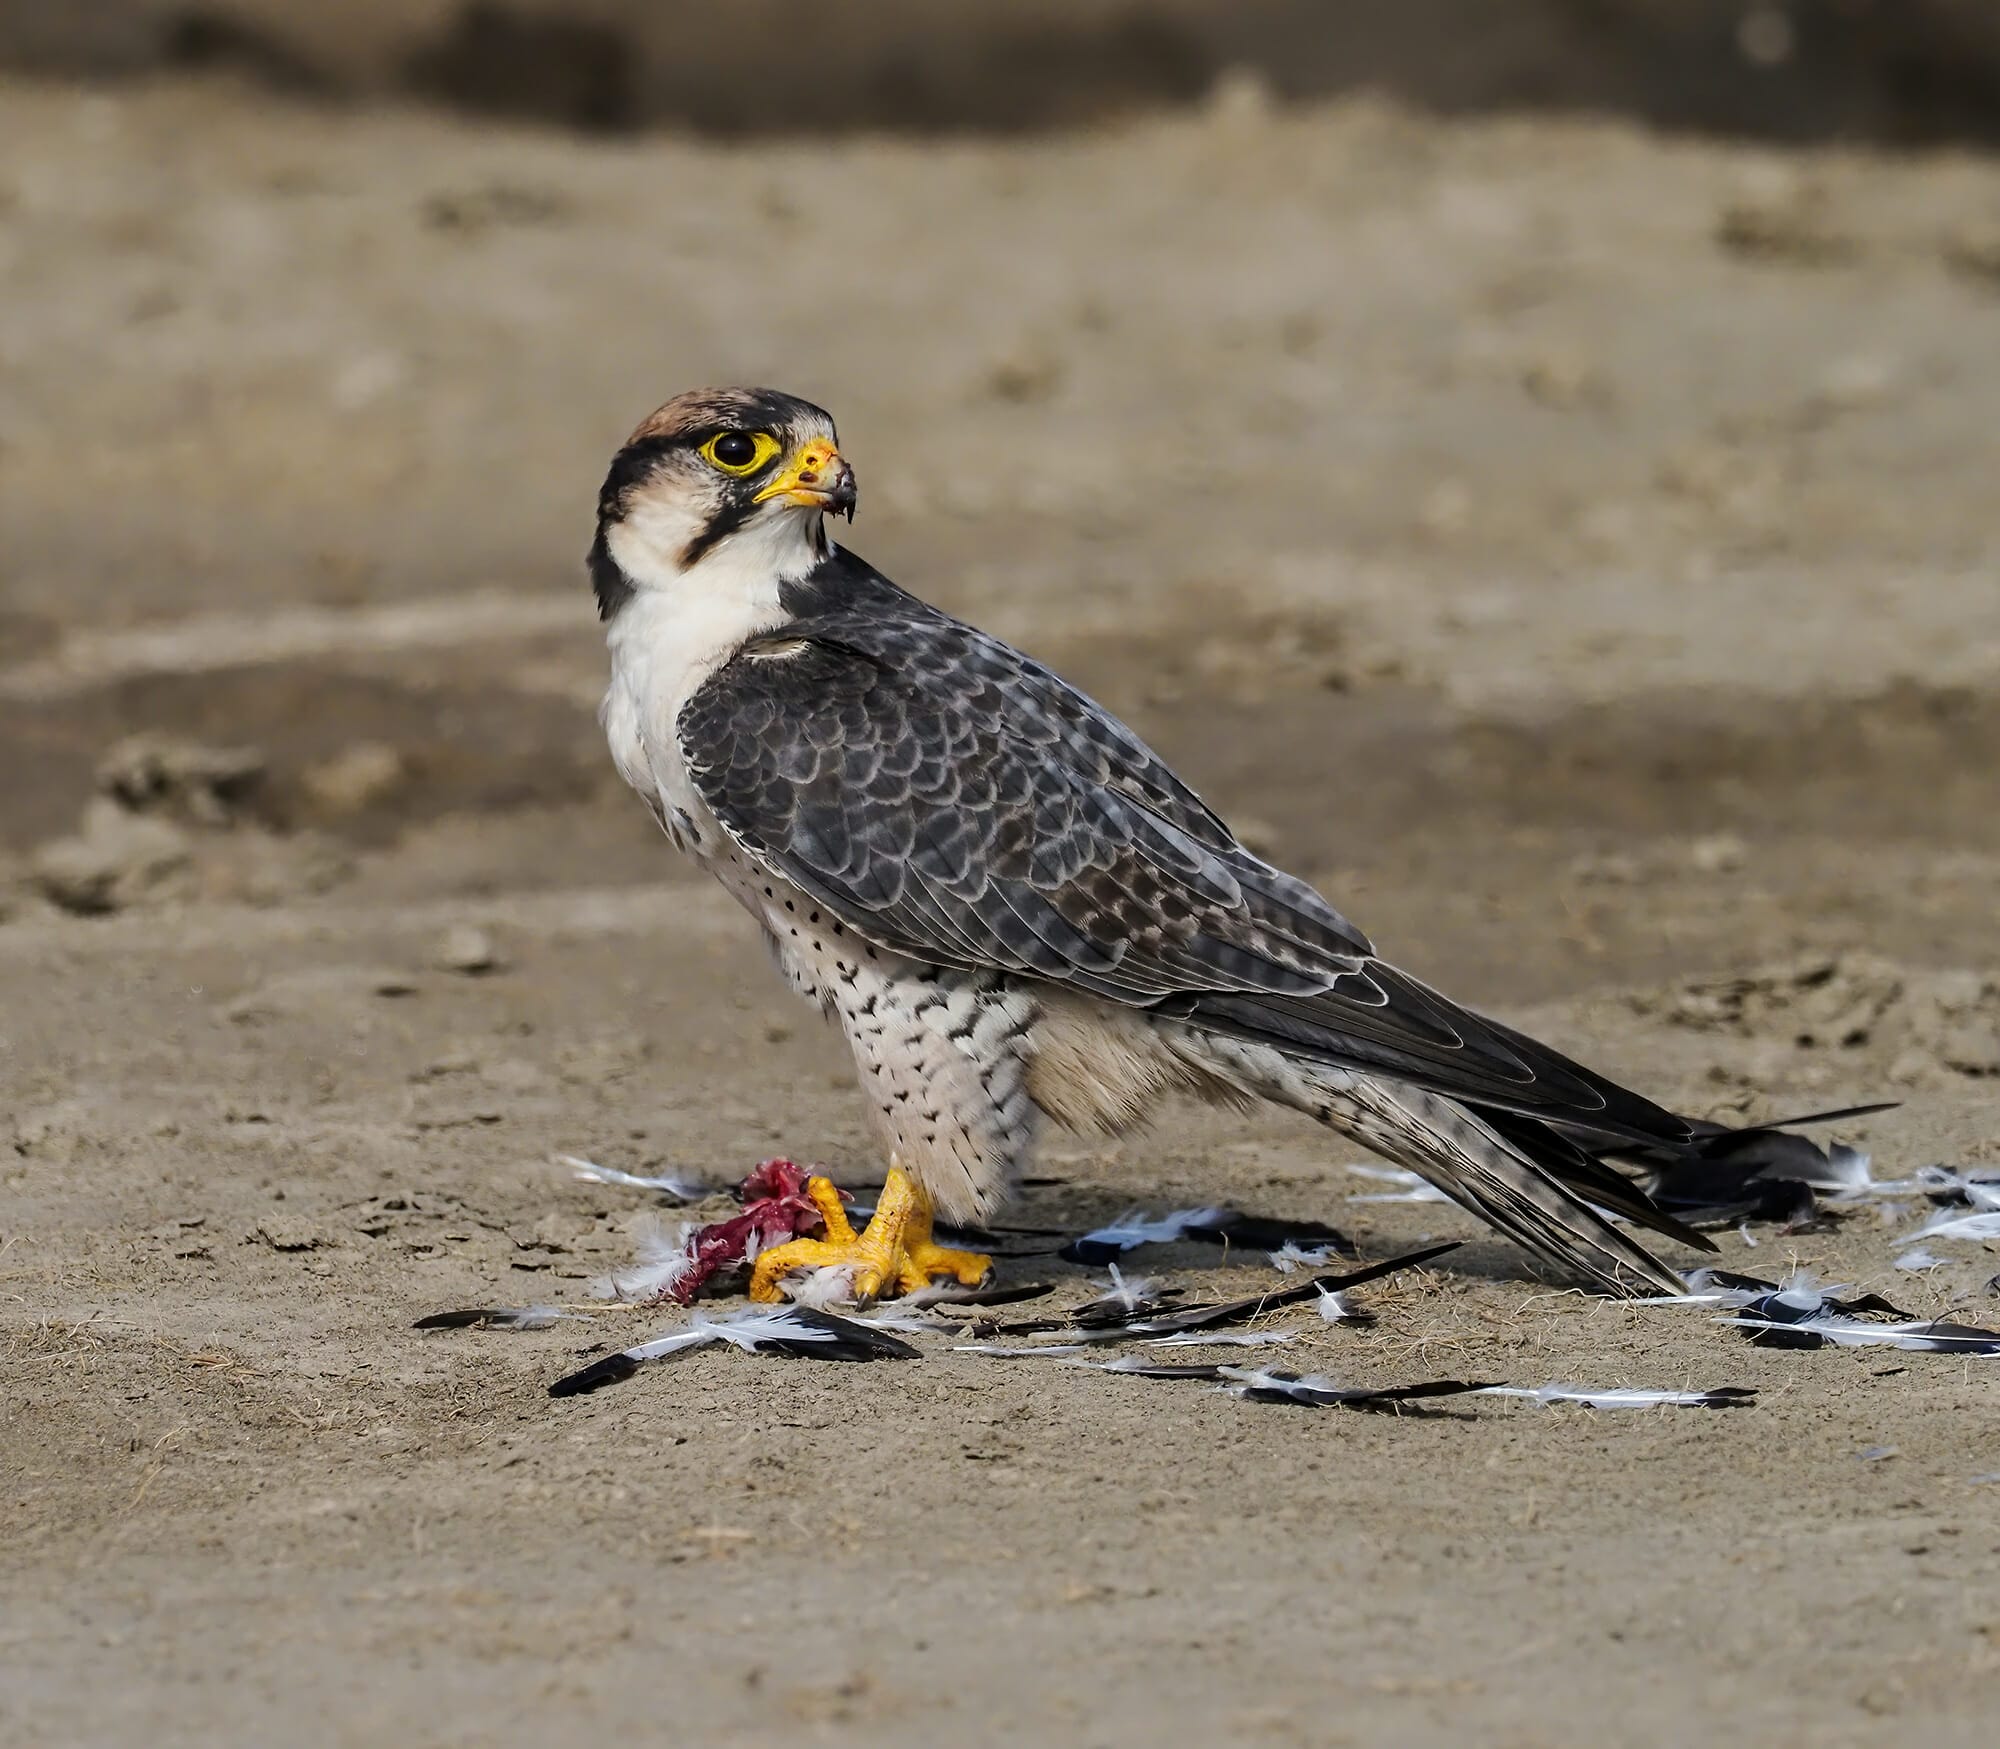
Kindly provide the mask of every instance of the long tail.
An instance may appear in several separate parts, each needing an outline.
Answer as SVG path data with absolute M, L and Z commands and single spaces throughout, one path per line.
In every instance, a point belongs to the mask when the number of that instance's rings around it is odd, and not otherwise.
M 1338 1071 L 1319 1083 L 1313 1115 L 1383 1156 L 1417 1173 L 1525 1248 L 1565 1270 L 1580 1272 L 1613 1295 L 1685 1291 L 1681 1277 L 1609 1221 L 1563 1181 L 1577 1182 L 1595 1201 L 1706 1250 L 1712 1243 L 1651 1206 L 1636 1187 L 1595 1163 L 1574 1142 L 1544 1125 L 1496 1115 L 1491 1120 L 1435 1093 Z M 1609 1182 L 1598 1183 L 1593 1167 Z

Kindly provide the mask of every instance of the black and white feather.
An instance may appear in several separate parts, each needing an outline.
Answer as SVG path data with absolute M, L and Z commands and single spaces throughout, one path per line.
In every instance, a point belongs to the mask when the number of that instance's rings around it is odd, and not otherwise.
M 630 1378 L 645 1364 L 685 1355 L 720 1342 L 748 1352 L 848 1362 L 918 1358 L 921 1351 L 879 1325 L 803 1307 L 788 1306 L 774 1310 L 754 1310 L 723 1318 L 710 1318 L 697 1311 L 683 1328 L 603 1358 L 561 1378 L 549 1387 L 551 1397 L 583 1395 Z

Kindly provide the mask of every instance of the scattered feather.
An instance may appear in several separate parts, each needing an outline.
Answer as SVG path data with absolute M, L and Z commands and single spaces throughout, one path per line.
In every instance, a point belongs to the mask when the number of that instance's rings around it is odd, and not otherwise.
M 1265 1312 L 1318 1299 L 1428 1262 L 1458 1248 L 1457 1242 L 1445 1242 L 1342 1274 L 1315 1277 L 1305 1282 L 1236 1301 L 1180 1308 L 1124 1326 L 1127 1335 L 1162 1335 L 1197 1329 L 1212 1329 L 1250 1322 Z
M 1390 1183 L 1406 1187 L 1418 1187 L 1427 1183 L 1420 1174 L 1407 1169 L 1371 1162 L 1352 1162 L 1346 1164 L 1345 1169 L 1350 1174 L 1380 1182 Z
M 1302 1375 L 1270 1368 L 1240 1368 L 1221 1363 L 1178 1365 L 1160 1364 L 1138 1356 L 1123 1356 L 1107 1361 L 1070 1361 L 1102 1371 L 1154 1378 L 1219 1382 L 1238 1397 L 1255 1401 L 1384 1410 L 1423 1398 L 1475 1394 L 1509 1396 L 1546 1404 L 1566 1402 L 1603 1410 L 1667 1406 L 1717 1408 L 1749 1406 L 1758 1394 L 1752 1387 L 1729 1386 L 1706 1390 L 1658 1390 L 1617 1387 L 1600 1389 L 1557 1383 L 1534 1387 L 1447 1380 L 1375 1389 L 1355 1389 L 1320 1375 Z
M 1484 1387 L 1482 1394 L 1528 1399 L 1542 1404 L 1573 1403 L 1595 1409 L 1618 1409 L 1672 1406 L 1679 1407 L 1725 1408 L 1748 1406 L 1757 1396 L 1754 1387 L 1728 1386 L 1705 1390 L 1648 1389 L 1621 1387 L 1598 1389 L 1554 1382 L 1539 1387 L 1497 1386 Z
M 1753 1317 L 1774 1324 L 1800 1323 L 1828 1312 L 1847 1316 L 1878 1315 L 1908 1322 L 1911 1316 L 1877 1294 L 1841 1299 L 1848 1290 L 1841 1284 L 1821 1284 L 1809 1271 L 1794 1269 L 1780 1284 L 1713 1268 L 1700 1268 L 1684 1277 L 1688 1291 L 1680 1295 L 1643 1298 L 1632 1303 L 1702 1305 L 1746 1311 Z M 1798 1346 L 1818 1346 L 1813 1342 L 1800 1342 Z
M 1293 1240 L 1288 1240 L 1279 1249 L 1268 1254 L 1269 1262 L 1282 1274 L 1291 1274 L 1301 1268 L 1322 1268 L 1340 1254 L 1332 1244 L 1303 1247 Z
M 1763 1346 L 1797 1348 L 1887 1346 L 1908 1351 L 2000 1356 L 2000 1332 L 1941 1320 L 1903 1320 L 1891 1323 L 1873 1322 L 1836 1307 L 1841 1303 L 1827 1299 L 1804 1308 L 1773 1295 L 1753 1301 L 1736 1316 L 1719 1320 L 1751 1332 L 1751 1340 Z
M 447 1311 L 433 1314 L 417 1321 L 413 1328 L 426 1331 L 466 1328 L 485 1328 L 524 1331 L 546 1329 L 561 1321 L 582 1318 L 584 1314 L 552 1305 L 533 1305 L 519 1308 L 473 1308 Z
M 1376 1320 L 1374 1314 L 1350 1300 L 1345 1293 L 1321 1288 L 1318 1292 L 1316 1309 L 1321 1319 L 1330 1324 L 1338 1323 L 1371 1324 Z
M 1111 1223 L 1067 1242 L 1058 1254 L 1067 1260 L 1090 1265 L 1106 1264 L 1123 1253 L 1143 1245 L 1179 1242 L 1200 1226 L 1226 1221 L 1232 1212 L 1219 1206 L 1174 1211 L 1156 1220 L 1138 1208 L 1128 1210 Z
M 1055 1291 L 1055 1284 L 1050 1282 L 1017 1284 L 1005 1286 L 970 1287 L 952 1280 L 943 1280 L 904 1296 L 900 1302 L 904 1307 L 945 1306 L 982 1307 L 1023 1302 L 1044 1297 Z
M 574 1179 L 660 1193 L 680 1202 L 698 1201 L 711 1194 L 715 1187 L 669 1175 L 639 1175 L 602 1165 L 579 1156 L 565 1154 L 556 1156 L 556 1163 L 570 1168 Z
M 1941 1214 L 1909 1236 L 1912 1240 L 1943 1239 L 1966 1241 L 1981 1241 L 2000 1239 L 2000 1208 L 1961 1214 Z
M 1028 1336 L 1068 1331 L 1080 1342 L 1100 1342 L 1174 1335 L 1185 1331 L 1208 1330 L 1249 1323 L 1269 1310 L 1319 1300 L 1345 1289 L 1432 1261 L 1457 1248 L 1457 1242 L 1445 1242 L 1342 1274 L 1323 1276 L 1230 1302 L 1181 1306 L 1170 1303 L 1180 1290 L 1158 1289 L 1145 1280 L 1130 1282 L 1118 1275 L 1112 1290 L 1063 1317 L 1009 1322 L 983 1321 L 970 1325 L 971 1332 L 983 1338 Z M 1358 1323 L 1372 1320 L 1350 1309 L 1349 1316 Z
M 1418 1399 L 1466 1394 L 1492 1388 L 1488 1385 L 1458 1381 L 1433 1381 L 1414 1385 L 1367 1390 L 1345 1387 L 1321 1375 L 1300 1375 L 1274 1369 L 1245 1369 L 1220 1365 L 1215 1372 L 1229 1393 L 1245 1400 L 1322 1407 L 1399 1412 L 1403 1404 Z
M 1363 1204 L 1446 1203 L 1452 1199 L 1417 1173 L 1406 1169 L 1365 1163 L 1351 1163 L 1346 1169 L 1354 1175 L 1400 1187 L 1392 1191 L 1348 1194 L 1346 1201 Z
M 1915 1352 L 1950 1353 L 2000 1358 L 2000 1332 L 1943 1319 L 1879 1325 L 1849 1319 L 1833 1318 L 1816 1321 L 1809 1327 L 1837 1346 L 1884 1345 Z
M 1288 1245 L 1325 1247 L 1346 1258 L 1357 1254 L 1355 1245 L 1344 1233 L 1320 1223 L 1251 1216 L 1226 1208 L 1213 1206 L 1172 1212 L 1155 1220 L 1140 1209 L 1129 1210 L 1112 1223 L 1067 1242 L 1057 1254 L 1068 1260 L 1091 1265 L 1104 1264 L 1141 1245 L 1194 1241 L 1273 1252 Z
M 1866 1195 L 1872 1188 L 1872 1158 L 1867 1152 L 1842 1143 L 1833 1143 L 1825 1150 L 1826 1168 L 1820 1176 L 1804 1180 L 1813 1187 L 1843 1196 Z
M 706 1346 L 716 1339 L 705 1330 L 690 1329 L 638 1345 L 603 1358 L 556 1381 L 549 1388 L 549 1396 L 560 1397 L 586 1394 L 633 1377 L 643 1365 Z
M 1426 1185 L 1420 1189 L 1391 1193 L 1363 1193 L 1351 1194 L 1345 1199 L 1351 1203 L 1380 1205 L 1449 1203 L 1452 1199 L 1436 1187 Z
M 594 1298 L 634 1303 L 646 1303 L 682 1297 L 680 1291 L 697 1266 L 689 1245 L 693 1228 L 678 1223 L 670 1233 L 658 1228 L 641 1233 L 638 1240 L 639 1262 L 635 1268 L 616 1272 L 592 1284 Z
M 1066 1364 L 1109 1372 L 1157 1379 L 1215 1381 L 1220 1377 L 1221 1363 L 1169 1363 L 1153 1361 L 1138 1355 L 1124 1355 L 1108 1361 L 1071 1360 Z
M 1874 1196 L 1922 1195 L 1938 1206 L 1962 1206 L 1986 1210 L 2000 1209 L 2000 1166 L 1953 1167 L 1934 1164 L 1920 1168 L 1907 1179 L 1879 1183 L 1871 1187 Z
M 821 1310 L 841 1310 L 853 1307 L 857 1300 L 854 1288 L 854 1271 L 846 1265 L 831 1265 L 793 1274 L 779 1284 L 792 1303 Z
M 1779 1293 L 1781 1284 L 1705 1266 L 1687 1272 L 1683 1279 L 1686 1291 L 1679 1295 L 1642 1296 L 1633 1300 L 1632 1304 L 1744 1306 L 1763 1295 Z M 1807 1303 L 1817 1298 L 1817 1284 L 1807 1271 L 1795 1270 L 1786 1280 L 1783 1289 L 1811 1296 Z
M 1136 1310 L 1143 1303 L 1156 1302 L 1158 1298 L 1152 1280 L 1143 1277 L 1128 1280 L 1116 1263 L 1108 1265 L 1109 1288 L 1102 1299 L 1116 1303 L 1128 1311 Z
M 954 1330 L 955 1326 L 947 1320 L 926 1314 L 921 1308 L 911 1308 L 906 1300 L 900 1300 L 850 1316 L 847 1321 L 871 1328 L 915 1334 L 935 1333 Z
M 1942 1266 L 1945 1260 L 1927 1249 L 1920 1247 L 1907 1252 L 1895 1259 L 1894 1266 L 1900 1270 L 1913 1272 L 1931 1270 Z
M 1183 1289 L 1161 1289 L 1149 1278 L 1127 1279 L 1115 1263 L 1108 1267 L 1112 1285 L 1105 1293 L 1071 1310 L 1069 1323 L 1083 1328 L 1098 1328 L 1121 1325 L 1165 1311 L 1182 1297 Z
M 1360 1250 L 1346 1234 L 1323 1223 L 1246 1215 L 1235 1211 L 1224 1211 L 1224 1219 L 1193 1224 L 1185 1236 L 1191 1240 L 1265 1252 L 1288 1252 L 1303 1258 L 1310 1251 L 1321 1255 L 1307 1259 L 1317 1266 L 1334 1257 L 1355 1258 Z
M 1219 1332 L 1190 1331 L 1146 1339 L 1150 1347 L 1174 1346 L 1222 1346 L 1251 1347 L 1284 1344 L 1296 1339 L 1298 1332 L 1293 1330 Z
M 720 1342 L 753 1352 L 861 1363 L 884 1358 L 918 1358 L 921 1351 L 884 1330 L 807 1307 L 750 1310 L 713 1320 L 696 1311 L 687 1327 L 599 1360 L 551 1384 L 549 1394 L 557 1398 L 585 1394 L 631 1377 L 642 1365 Z
M 805 1308 L 788 1307 L 776 1309 L 748 1309 L 721 1319 L 708 1319 L 697 1311 L 689 1327 L 747 1352 L 767 1350 L 791 1357 L 818 1357 L 850 1361 L 884 1358 L 919 1359 L 919 1351 L 896 1337 L 870 1328 L 863 1322 Z
M 1693 1149 L 1663 1163 L 1641 1152 L 1633 1157 L 1654 1166 L 1645 1186 L 1653 1201 L 1683 1222 L 1699 1229 L 1769 1221 L 1798 1232 L 1818 1223 L 1821 1214 L 1814 1192 L 1824 1192 L 1837 1203 L 1865 1196 L 1871 1191 L 1869 1155 L 1839 1142 L 1824 1147 L 1795 1131 L 1796 1126 L 1870 1115 L 1892 1108 L 1885 1103 L 1795 1117 L 1740 1129 L 1704 1124 Z M 1745 1243 L 1757 1242 L 1744 1230 Z
M 1087 1345 L 1082 1343 L 1025 1345 L 1012 1346 L 990 1343 L 954 1344 L 954 1352 L 978 1355 L 991 1358 L 1012 1359 L 1072 1355 L 1086 1352 Z

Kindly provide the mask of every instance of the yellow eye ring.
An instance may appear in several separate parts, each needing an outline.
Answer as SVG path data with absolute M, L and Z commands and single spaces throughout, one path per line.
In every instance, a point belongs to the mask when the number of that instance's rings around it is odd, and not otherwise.
M 701 446 L 700 455 L 720 471 L 733 477 L 744 477 L 759 470 L 781 451 L 783 445 L 767 431 L 746 432 L 733 430 L 718 433 Z

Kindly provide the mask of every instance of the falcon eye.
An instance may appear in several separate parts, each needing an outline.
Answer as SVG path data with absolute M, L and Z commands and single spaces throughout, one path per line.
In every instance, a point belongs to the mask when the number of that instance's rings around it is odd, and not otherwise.
M 701 448 L 700 454 L 722 472 L 735 476 L 743 476 L 755 471 L 777 454 L 782 446 L 767 432 L 724 431 L 709 439 Z

